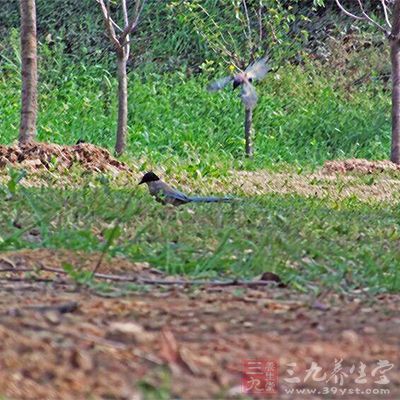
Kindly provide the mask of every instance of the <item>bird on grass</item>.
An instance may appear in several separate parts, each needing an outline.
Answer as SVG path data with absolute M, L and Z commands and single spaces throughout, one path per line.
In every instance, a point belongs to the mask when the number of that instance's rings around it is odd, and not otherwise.
M 154 172 L 151 171 L 144 174 L 139 184 L 147 184 L 150 194 L 159 202 L 163 204 L 171 204 L 177 206 L 184 204 L 191 203 L 203 203 L 226 202 L 230 202 L 234 200 L 233 198 L 229 197 L 205 197 L 189 196 L 177 190 L 161 180 Z
M 246 109 L 252 109 L 257 105 L 258 97 L 252 82 L 256 80 L 261 80 L 267 74 L 270 69 L 267 63 L 268 61 L 268 55 L 251 64 L 244 70 L 233 76 L 224 77 L 213 82 L 206 88 L 211 92 L 217 91 L 222 89 L 230 83 L 233 82 L 233 90 L 240 86 L 241 86 L 241 99 Z

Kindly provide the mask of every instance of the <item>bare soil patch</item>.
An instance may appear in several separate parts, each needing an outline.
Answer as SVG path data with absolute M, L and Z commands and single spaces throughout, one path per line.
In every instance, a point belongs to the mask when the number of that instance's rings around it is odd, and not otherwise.
M 90 290 L 77 289 L 66 276 L 57 276 L 53 283 L 35 281 L 26 273 L 0 272 L 0 393 L 14 399 L 141 398 L 139 386 L 162 388 L 173 397 L 188 399 L 232 398 L 241 394 L 242 362 L 246 359 L 278 360 L 281 390 L 278 399 L 302 398 L 313 399 L 336 398 L 319 395 L 295 396 L 284 393 L 284 378 L 288 378 L 288 363 L 295 363 L 294 372 L 303 382 L 287 386 L 322 389 L 328 383 L 303 380 L 307 369 L 314 361 L 329 374 L 333 371 L 335 360 L 343 359 L 344 382 L 337 387 L 348 389 L 378 387 L 370 375 L 378 360 L 388 360 L 396 366 L 385 373 L 390 382 L 383 386 L 390 390 L 390 395 L 381 398 L 400 398 L 399 353 L 400 295 L 386 295 L 370 298 L 360 293 L 343 296 L 328 294 L 317 301 L 312 296 L 298 293 L 286 288 L 194 287 L 150 287 L 148 292 L 130 294 L 124 297 L 106 298 Z M 44 251 L 7 253 L 0 265 L 0 269 L 10 268 L 10 261 L 17 268 L 35 266 L 38 261 L 59 268 L 65 257 L 81 257 L 81 255 Z M 127 268 L 131 268 L 130 274 L 151 273 L 146 265 L 128 264 L 126 260 L 108 260 L 101 272 L 128 273 Z M 360 361 L 367 365 L 368 384 L 356 384 L 357 373 L 350 374 L 352 365 L 359 366 Z M 72 304 L 77 306 L 60 312 L 59 304 Z M 341 399 L 372 398 L 367 396 L 344 395 Z
M 0 271 L 4 270 L 7 266 L 16 269 L 20 267 L 28 267 L 39 270 L 42 266 L 53 268 L 62 268 L 64 264 L 69 264 L 80 270 L 94 270 L 101 256 L 101 253 L 88 253 L 80 251 L 75 251 L 55 249 L 39 249 L 33 250 L 27 249 L 25 250 L 1 253 L 0 256 Z M 150 267 L 149 263 L 143 262 L 138 262 L 134 263 L 123 257 L 117 257 L 111 258 L 105 257 L 102 261 L 99 272 L 105 273 L 128 274 L 140 274 L 140 276 L 159 276 L 161 272 Z
M 75 164 L 79 165 L 85 170 L 102 172 L 111 170 L 124 171 L 129 171 L 129 167 L 125 164 L 113 158 L 107 150 L 88 143 L 83 143 L 71 146 L 42 143 L 30 143 L 22 146 L 17 145 L 11 146 L 0 145 L 0 168 L 4 168 L 6 165 L 21 166 L 30 170 L 51 169 L 66 170 L 70 168 Z

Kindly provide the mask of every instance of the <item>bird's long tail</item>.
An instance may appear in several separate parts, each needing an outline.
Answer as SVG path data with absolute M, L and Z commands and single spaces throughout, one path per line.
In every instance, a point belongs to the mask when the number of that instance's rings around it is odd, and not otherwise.
M 190 197 L 190 201 L 193 202 L 203 202 L 207 203 L 216 202 L 231 202 L 235 200 L 235 198 L 229 197 Z

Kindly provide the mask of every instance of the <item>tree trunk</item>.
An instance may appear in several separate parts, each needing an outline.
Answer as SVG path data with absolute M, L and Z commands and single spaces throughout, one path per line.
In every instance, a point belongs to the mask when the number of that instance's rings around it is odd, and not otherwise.
M 396 0 L 393 8 L 392 29 L 389 37 L 390 41 L 392 76 L 392 134 L 391 157 L 391 161 L 397 164 L 400 164 L 400 0 Z
M 246 156 L 251 158 L 253 156 L 253 152 L 252 137 L 251 138 L 252 130 L 252 109 L 246 109 L 245 112 L 245 152 Z
M 400 44 L 398 39 L 391 40 L 391 53 L 392 75 L 392 133 L 391 156 L 391 161 L 397 164 L 400 164 Z
M 35 0 L 20 0 L 21 22 L 21 41 L 22 79 L 21 114 L 19 137 L 19 143 L 22 144 L 30 142 L 35 138 L 36 132 L 37 104 L 37 54 L 36 31 L 36 11 Z
M 126 145 L 127 124 L 128 116 L 128 89 L 127 72 L 126 68 L 127 64 L 127 60 L 125 54 L 119 55 L 117 60 L 118 66 L 118 123 L 116 141 L 115 151 L 116 155 L 120 155 L 124 152 Z

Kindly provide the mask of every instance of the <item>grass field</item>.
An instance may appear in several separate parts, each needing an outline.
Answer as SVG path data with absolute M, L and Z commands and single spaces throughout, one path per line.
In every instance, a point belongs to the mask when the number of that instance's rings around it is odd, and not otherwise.
M 385 159 L 389 150 L 390 128 L 388 91 L 379 81 L 351 88 L 335 73 L 329 73 L 310 64 L 303 66 L 286 66 L 257 86 L 261 101 L 255 111 L 256 157 L 250 161 L 243 157 L 243 111 L 236 93 L 229 90 L 214 94 L 207 93 L 205 88 L 210 77 L 203 75 L 191 76 L 178 72 L 168 75 L 130 75 L 130 111 L 128 151 L 122 158 L 139 173 L 151 169 L 160 172 L 181 187 L 194 193 L 231 193 L 242 199 L 232 205 L 198 205 L 175 210 L 161 207 L 133 182 L 83 175 L 78 171 L 67 176 L 51 174 L 44 179 L 51 183 L 39 188 L 34 177 L 27 177 L 11 199 L 7 202 L 8 188 L 1 189 L 1 250 L 42 247 L 78 249 L 91 252 L 103 249 L 117 218 L 122 216 L 117 234 L 107 252 L 111 255 L 122 254 L 136 261 L 145 261 L 172 274 L 186 274 L 208 277 L 227 275 L 254 277 L 266 270 L 278 273 L 284 281 L 301 290 L 319 290 L 323 286 L 347 289 L 368 288 L 374 291 L 396 291 L 400 286 L 398 269 L 400 233 L 397 200 L 396 175 L 356 177 L 349 182 L 346 178 L 314 179 L 310 174 L 327 159 L 359 157 Z M 112 74 L 100 66 L 64 65 L 54 61 L 46 70 L 40 85 L 38 140 L 73 145 L 79 138 L 113 150 L 116 112 L 116 82 Z M 18 128 L 19 88 L 18 65 L 8 60 L 0 81 L 1 143 L 10 144 L 15 140 Z M 246 186 L 246 178 L 240 175 L 243 170 L 260 172 L 257 182 Z M 121 212 L 127 196 L 132 196 L 128 209 Z M 36 237 L 28 234 L 32 227 L 39 231 Z M 3 172 L 3 182 L 8 181 L 7 172 Z M 22 229 L 13 227 L 17 219 Z M 261 175 L 266 168 L 269 172 L 265 178 Z
M 87 177 L 76 174 L 75 182 L 55 175 L 52 182 L 47 175 L 45 186 L 41 186 L 37 177 L 35 186 L 25 186 L 36 179 L 27 177 L 18 184 L 11 199 L 5 185 L 0 192 L 1 202 L 0 230 L 1 234 L 0 251 L 27 248 L 64 248 L 91 252 L 102 251 L 108 242 L 107 254 L 111 256 L 122 255 L 134 261 L 144 261 L 171 274 L 181 274 L 204 278 L 233 277 L 252 278 L 266 271 L 275 272 L 287 283 L 300 290 L 320 291 L 324 286 L 341 290 L 366 289 L 373 291 L 397 291 L 400 287 L 398 263 L 400 252 L 398 245 L 400 239 L 398 201 L 400 192 L 395 185 L 384 186 L 394 178 L 389 176 L 362 177 L 326 179 L 308 175 L 292 173 L 272 174 L 266 177 L 264 187 L 256 182 L 250 189 L 243 186 L 243 181 L 238 180 L 236 172 L 221 180 L 208 178 L 195 179 L 177 175 L 171 176 L 169 180 L 194 193 L 231 193 L 239 199 L 232 204 L 199 204 L 176 208 L 165 207 L 152 200 L 145 189 L 137 186 L 136 178 Z M 387 192 L 388 196 L 383 202 L 369 191 L 375 187 L 378 192 Z M 244 179 L 249 186 L 253 178 L 249 176 Z M 4 181 L 15 179 L 11 178 L 3 176 Z
M 351 87 L 341 81 L 340 74 L 328 73 L 322 68 L 310 66 L 283 66 L 278 74 L 272 75 L 256 87 L 260 98 L 254 117 L 256 155 L 253 162 L 246 161 L 243 156 L 244 141 L 243 128 L 244 113 L 237 93 L 229 89 L 218 93 L 208 93 L 205 88 L 211 76 L 200 75 L 191 77 L 179 72 L 169 75 L 130 75 L 129 94 L 129 138 L 127 160 L 177 169 L 184 165 L 186 173 L 222 175 L 231 167 L 253 169 L 287 163 L 304 166 L 315 166 L 327 159 L 357 157 L 379 159 L 386 159 L 390 142 L 390 97 L 382 83 Z M 112 150 L 114 143 L 116 116 L 116 82 L 112 74 L 100 66 L 59 66 L 55 61 L 53 66 L 47 66 L 40 87 L 38 133 L 38 140 L 72 144 L 80 138 Z M 15 140 L 18 128 L 20 84 L 17 65 L 9 64 L 0 80 L 1 143 L 6 144 Z

